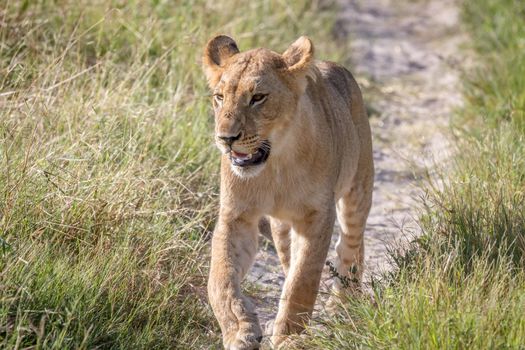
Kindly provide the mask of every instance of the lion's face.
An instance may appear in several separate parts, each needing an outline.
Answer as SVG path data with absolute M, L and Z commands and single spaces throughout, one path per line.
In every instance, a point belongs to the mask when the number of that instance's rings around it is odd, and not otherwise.
M 296 103 L 294 95 L 280 78 L 275 66 L 284 62 L 267 50 L 258 50 L 237 55 L 225 69 L 219 82 L 213 90 L 213 103 L 215 114 L 215 141 L 220 150 L 224 153 L 228 153 L 234 171 L 238 174 L 246 175 L 260 172 L 270 156 L 272 145 L 279 142 L 277 131 L 285 125 L 288 118 L 287 110 Z
M 298 100 L 304 89 L 306 76 L 290 69 L 293 64 L 292 59 L 300 60 L 301 56 L 295 51 L 281 55 L 265 49 L 258 49 L 240 53 L 234 41 L 230 37 L 219 36 L 209 42 L 204 55 L 204 63 L 213 96 L 213 104 L 215 115 L 215 140 L 218 147 L 222 152 L 228 155 L 234 173 L 242 177 L 250 177 L 259 174 L 269 159 L 276 156 L 283 150 L 286 140 L 282 136 L 294 115 Z M 308 39 L 304 39 L 307 43 L 311 45 Z M 294 53 L 296 57 L 288 57 Z

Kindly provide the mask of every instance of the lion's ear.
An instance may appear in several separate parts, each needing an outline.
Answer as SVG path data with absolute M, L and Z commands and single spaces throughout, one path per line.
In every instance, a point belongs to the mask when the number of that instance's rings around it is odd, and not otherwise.
M 292 44 L 288 48 L 282 55 L 288 67 L 288 71 L 292 72 L 307 71 L 309 68 L 314 56 L 314 48 L 313 44 L 309 38 L 305 36 L 301 36 Z
M 233 39 L 224 35 L 219 35 L 210 40 L 205 47 L 203 55 L 203 67 L 209 83 L 210 87 L 214 87 L 220 80 L 221 75 L 228 59 L 239 52 L 237 45 Z

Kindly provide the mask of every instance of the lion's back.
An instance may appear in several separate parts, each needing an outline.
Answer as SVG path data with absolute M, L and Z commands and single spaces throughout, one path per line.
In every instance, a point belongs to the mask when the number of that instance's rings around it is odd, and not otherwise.
M 372 179 L 374 174 L 373 165 L 372 140 L 370 126 L 366 110 L 360 89 L 352 74 L 344 67 L 336 63 L 327 61 L 320 61 L 315 64 L 320 72 L 326 93 L 328 94 L 327 98 L 330 102 L 329 108 L 333 111 L 332 118 L 334 118 L 333 124 L 333 134 L 339 136 L 336 142 L 343 144 L 343 149 L 340 149 L 344 154 L 346 150 L 355 150 L 354 146 L 350 148 L 348 142 L 352 143 L 352 134 L 351 129 L 354 129 L 357 134 L 359 140 L 357 166 L 356 171 L 359 178 Z M 346 164 L 350 164 L 354 164 L 354 154 L 347 155 L 352 159 Z M 343 166 L 342 172 L 347 174 Z M 353 165 L 349 167 L 354 169 Z
M 364 114 L 364 105 L 360 89 L 355 79 L 349 70 L 348 70 L 343 66 L 333 62 L 327 61 L 319 61 L 316 65 L 320 71 L 324 82 L 328 88 L 328 91 L 332 94 L 338 94 L 343 99 L 345 104 L 351 111 L 352 118 L 355 124 L 360 124 L 365 121 L 363 117 L 368 121 L 366 115 L 366 111 Z

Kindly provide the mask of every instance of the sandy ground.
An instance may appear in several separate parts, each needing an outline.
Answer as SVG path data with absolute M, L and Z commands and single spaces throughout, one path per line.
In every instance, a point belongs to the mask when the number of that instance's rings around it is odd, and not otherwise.
M 374 139 L 374 155 L 376 171 L 373 206 L 368 221 L 365 236 L 366 264 L 365 281 L 390 267 L 387 252 L 387 248 L 419 233 L 414 219 L 417 215 L 417 198 L 423 195 L 417 186 L 427 169 L 431 172 L 434 164 L 440 164 L 447 159 L 447 142 L 443 132 L 447 127 L 451 113 L 461 102 L 458 62 L 456 62 L 458 47 L 464 39 L 460 34 L 457 3 L 448 0 L 404 1 L 374 0 L 341 1 L 342 10 L 335 29 L 339 40 L 350 40 L 349 65 L 364 92 L 365 100 L 370 110 L 370 118 Z M 284 278 L 274 249 L 271 243 L 261 238 L 261 248 L 247 279 L 247 292 L 255 301 L 262 326 L 275 317 L 281 288 Z M 334 244 L 340 231 L 336 225 L 328 260 L 335 262 Z M 326 292 L 331 282 L 329 274 L 324 273 L 321 290 Z M 322 309 L 326 293 L 322 293 L 316 305 L 317 310 Z

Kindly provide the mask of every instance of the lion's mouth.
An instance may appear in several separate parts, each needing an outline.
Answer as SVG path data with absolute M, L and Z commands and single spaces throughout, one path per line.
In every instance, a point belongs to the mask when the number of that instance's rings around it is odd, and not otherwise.
M 267 160 L 270 153 L 270 145 L 266 144 L 259 148 L 255 152 L 251 154 L 247 154 L 236 152 L 232 150 L 230 153 L 230 159 L 233 165 L 241 167 L 253 166 L 258 165 L 263 163 Z

